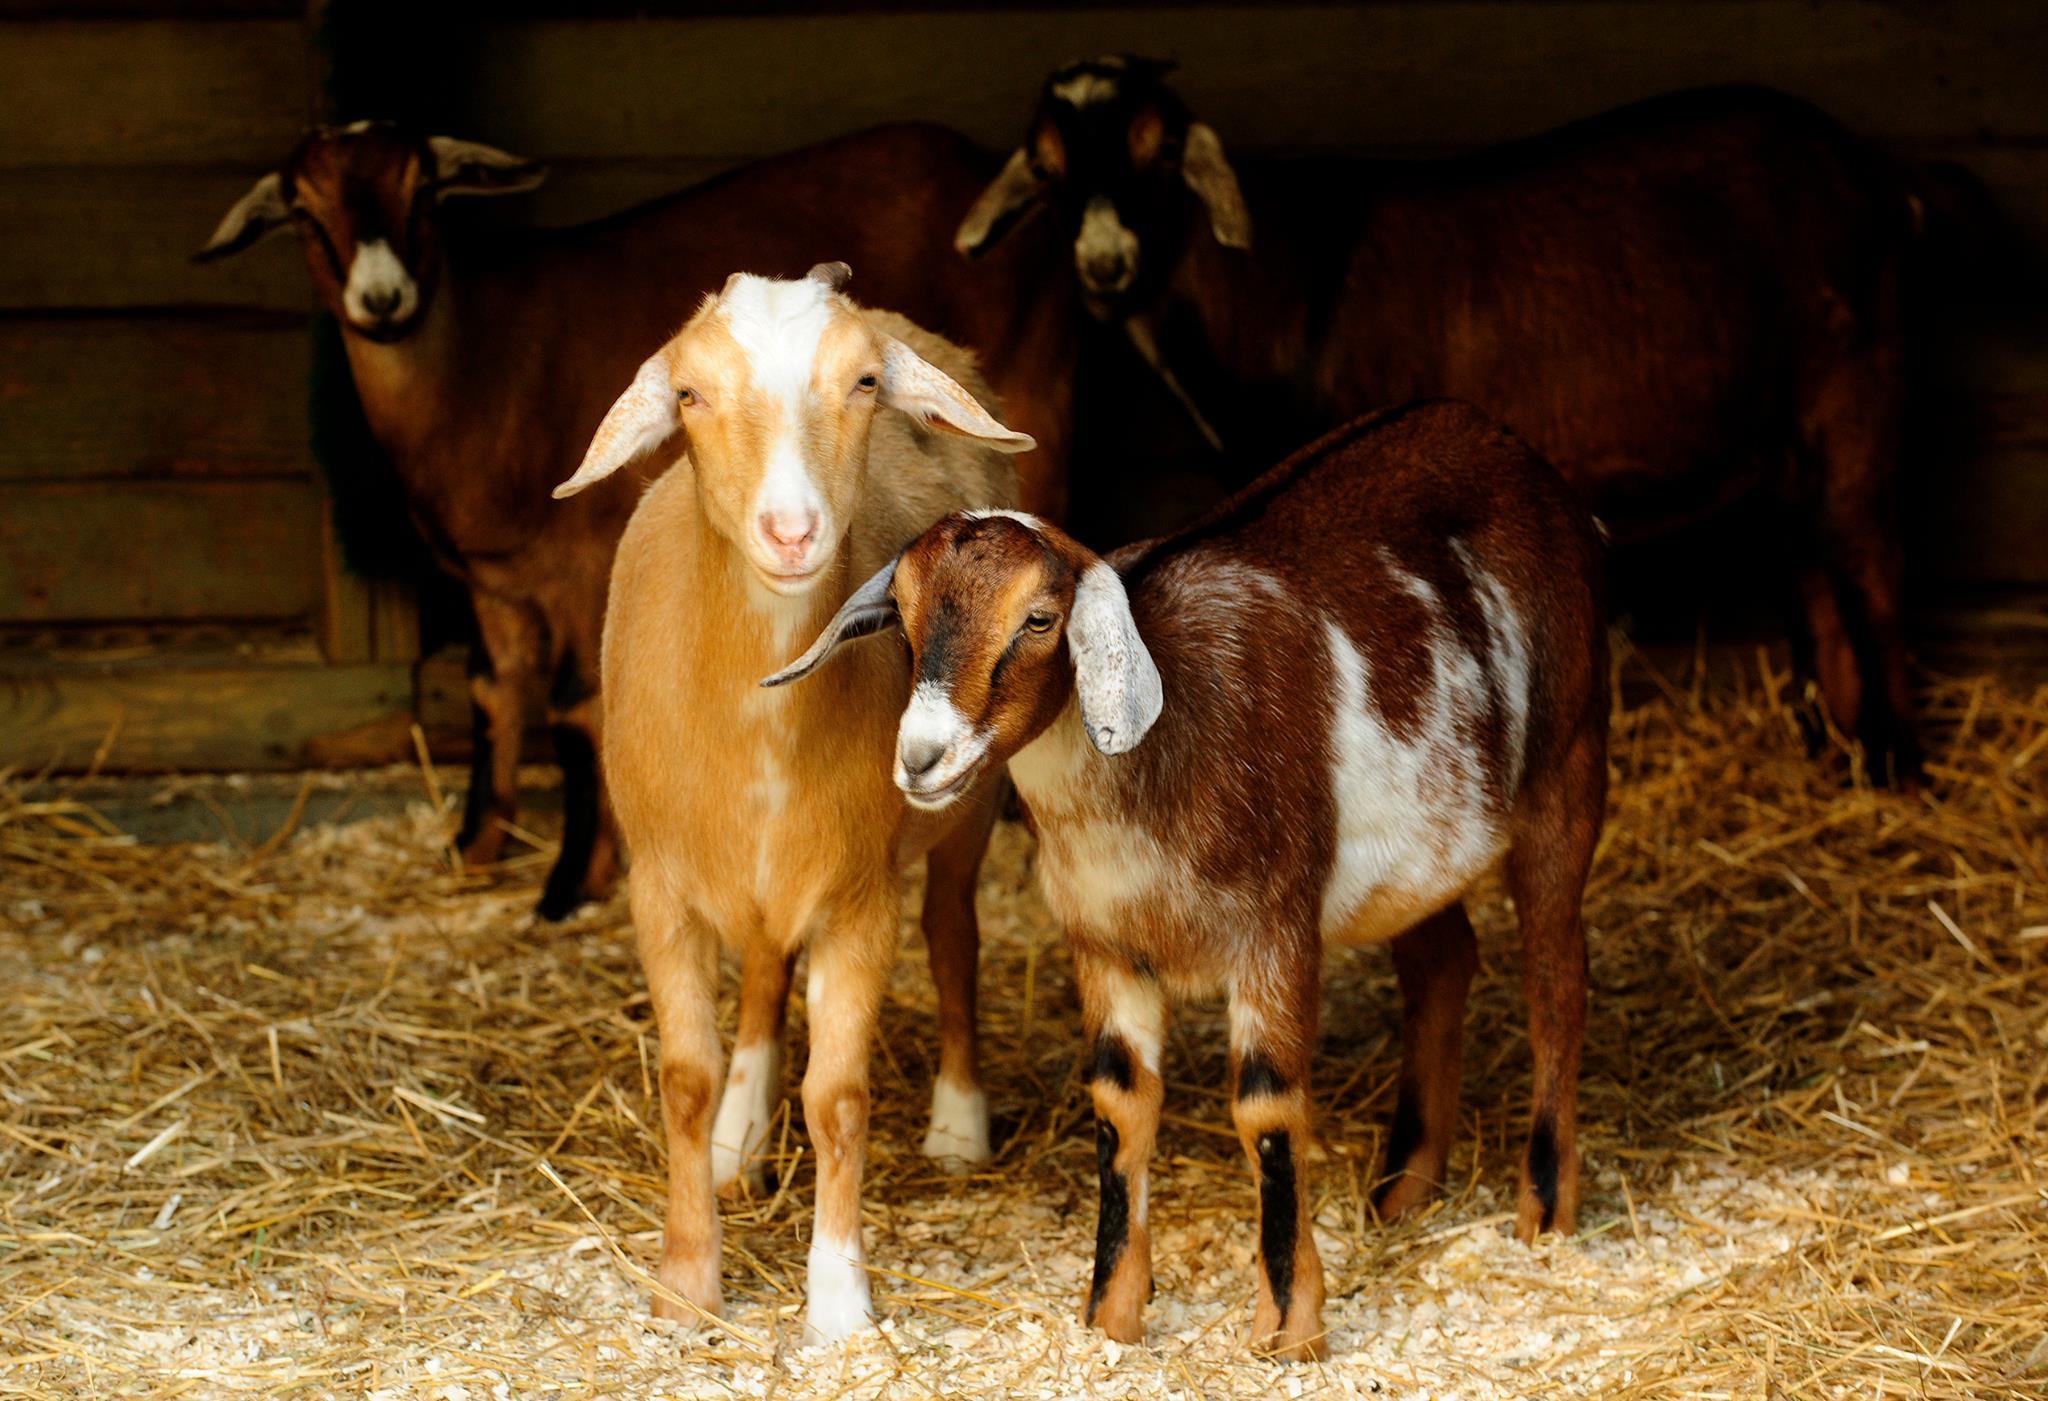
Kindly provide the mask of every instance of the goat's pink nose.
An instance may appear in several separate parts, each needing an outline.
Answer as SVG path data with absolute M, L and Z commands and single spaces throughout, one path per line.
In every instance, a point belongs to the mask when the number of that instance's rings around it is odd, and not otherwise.
M 789 556 L 797 556 L 815 537 L 819 523 L 819 516 L 812 511 L 798 514 L 763 513 L 759 520 L 759 527 L 764 538 L 777 552 Z

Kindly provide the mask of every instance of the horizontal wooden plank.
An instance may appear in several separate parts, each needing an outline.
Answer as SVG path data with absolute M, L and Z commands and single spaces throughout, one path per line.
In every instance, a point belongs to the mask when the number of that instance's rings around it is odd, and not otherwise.
M 1907 7 L 1875 0 L 1809 5 L 1740 0 L 1700 5 L 1666 0 L 1562 0 L 1545 4 L 1451 3 L 1217 8 L 1197 12 L 1119 7 L 1076 13 L 905 14 L 492 24 L 477 32 L 469 107 L 480 136 L 541 156 L 751 156 L 802 144 L 883 119 L 926 118 L 946 122 L 991 145 L 1015 142 L 1045 72 L 1076 55 L 1115 50 L 1168 53 L 1180 60 L 1180 91 L 1241 150 L 1462 147 L 1529 133 L 1628 101 L 1686 86 L 1729 81 L 1765 82 L 1813 99 L 1860 130 L 1883 138 L 2031 140 L 2048 134 L 2048 86 L 2038 81 L 2038 56 L 2048 44 L 2048 7 L 2021 0 L 1952 7 Z
M 205 243 L 224 213 L 248 190 L 257 170 L 104 167 L 54 170 L 0 170 L 0 310 L 200 305 L 308 311 L 313 301 L 306 269 L 292 238 L 282 235 L 235 258 L 207 265 L 192 264 L 190 255 Z
M 0 28 L 0 165 L 188 163 L 274 160 L 290 146 L 310 113 L 311 66 L 303 25 L 292 20 L 19 21 Z
M 323 487 L 315 481 L 254 479 L 241 481 L 127 482 L 0 485 L 0 622 L 84 621 L 126 619 L 215 618 L 277 619 L 311 615 L 321 599 L 319 522 Z
M 411 707 L 411 672 L 404 664 L 268 667 L 219 662 L 186 666 L 55 668 L 42 672 L 0 671 L 0 767 L 86 769 L 103 746 L 105 770 L 264 769 L 295 767 L 333 757 L 387 762 L 393 756 L 386 734 L 404 735 Z
M 181 316 L 0 318 L 0 482 L 103 477 L 274 476 L 312 473 L 306 413 L 310 333 L 302 319 L 268 316 Z
M 893 117 L 943 120 L 991 144 L 1014 142 L 1043 74 L 1075 55 L 1114 50 L 1171 53 L 1182 62 L 1182 90 L 1228 139 L 1245 150 L 1463 146 L 1511 137 L 1671 88 L 1722 81 L 1764 81 L 1814 99 L 1859 129 L 1883 137 L 1964 140 L 1986 133 L 2020 142 L 2048 136 L 2048 87 L 2037 79 L 2048 32 L 2048 9 L 2030 0 L 1987 0 L 1967 6 L 1908 6 L 1877 0 L 1811 5 L 1769 0 L 1560 0 L 1542 4 L 1452 0 L 1434 3 L 756 15 L 680 19 L 534 20 L 444 26 L 452 77 L 472 80 L 466 103 L 476 135 L 544 155 L 756 157 Z M 300 25 L 288 20 L 11 22 L 0 46 L 0 165 L 270 162 L 283 152 L 306 116 L 310 62 Z

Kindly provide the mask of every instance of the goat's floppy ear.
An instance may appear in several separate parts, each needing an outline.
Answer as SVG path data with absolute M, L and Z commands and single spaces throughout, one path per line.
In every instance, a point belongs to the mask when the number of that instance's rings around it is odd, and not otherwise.
M 1219 137 L 1206 123 L 1193 122 L 1186 133 L 1182 157 L 1182 179 L 1207 208 L 1216 242 L 1228 248 L 1249 249 L 1252 241 L 1252 223 L 1236 176 L 1226 157 Z
M 547 167 L 542 163 L 480 143 L 442 136 L 428 138 L 435 166 L 431 183 L 439 199 L 455 195 L 485 196 L 520 193 L 535 188 L 547 177 Z
M 1094 747 L 1106 755 L 1122 754 L 1140 743 L 1163 709 L 1163 687 L 1159 673 L 1135 625 L 1122 580 L 1111 565 L 1098 561 L 1084 572 L 1075 589 L 1074 603 L 1067 625 L 1067 640 L 1075 672 L 1075 685 L 1084 726 Z
M 286 226 L 292 217 L 280 173 L 272 172 L 262 177 L 225 215 L 206 246 L 194 254 L 194 262 L 204 262 L 237 253 Z
M 930 428 L 976 438 L 1005 453 L 1021 453 L 1037 447 L 1033 436 L 1008 429 L 992 417 L 966 389 L 920 356 L 907 343 L 885 334 L 883 340 L 883 366 L 879 401 L 906 414 Z
M 956 232 L 954 243 L 956 250 L 969 259 L 977 258 L 1010 231 L 1024 214 L 1033 208 L 1048 185 L 1038 174 L 1026 149 L 1021 147 L 1014 151 L 997 177 L 976 200 Z
M 575 474 L 552 490 L 555 498 L 571 496 L 607 477 L 665 441 L 677 426 L 677 410 L 665 353 L 659 352 L 642 364 L 633 381 L 608 410 Z
M 807 651 L 785 668 L 763 679 L 759 684 L 764 687 L 777 687 L 806 677 L 843 643 L 880 631 L 897 623 L 899 616 L 891 593 L 900 552 L 865 582 L 848 598 Z

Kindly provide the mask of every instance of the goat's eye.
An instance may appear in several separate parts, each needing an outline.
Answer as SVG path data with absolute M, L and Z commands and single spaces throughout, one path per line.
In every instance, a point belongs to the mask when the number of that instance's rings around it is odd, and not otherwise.
M 1053 614 L 1042 612 L 1034 612 L 1027 616 L 1025 624 L 1026 629 L 1033 633 L 1041 634 L 1051 631 L 1057 620 Z
M 879 381 L 877 375 L 871 373 L 861 376 L 856 383 L 856 389 L 862 392 L 874 392 L 878 387 Z
M 693 406 L 699 402 L 699 398 L 693 389 L 686 387 L 677 390 L 676 397 L 677 403 L 682 406 Z

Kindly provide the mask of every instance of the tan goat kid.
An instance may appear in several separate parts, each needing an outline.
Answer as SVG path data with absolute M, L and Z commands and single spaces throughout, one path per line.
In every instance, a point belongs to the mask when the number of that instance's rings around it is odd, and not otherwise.
M 631 859 L 631 910 L 659 1031 L 670 1188 L 660 1280 L 693 1307 L 656 1299 L 656 1312 L 689 1322 L 722 1306 L 715 1192 L 739 1180 L 766 1134 L 779 1093 L 781 1017 L 796 953 L 807 945 L 811 1056 L 803 1084 L 804 1113 L 817 1161 L 816 1222 L 808 1261 L 807 1332 L 814 1342 L 844 1337 L 871 1317 L 858 1203 L 869 1103 L 868 1047 L 898 935 L 897 867 L 930 855 L 924 922 L 940 1004 L 942 1047 L 927 1153 L 976 1160 L 988 1154 L 986 1102 L 976 1084 L 974 882 L 994 811 L 994 770 L 970 800 L 940 814 L 909 810 L 890 777 L 897 721 L 910 692 L 903 650 L 874 648 L 815 688 L 764 691 L 755 683 L 821 627 L 900 546 L 952 509 L 1011 503 L 1017 482 L 1006 455 L 1034 446 L 981 408 L 988 394 L 967 353 L 895 315 L 861 308 L 842 294 L 846 265 L 826 264 L 796 282 L 735 275 L 641 371 L 604 419 L 581 467 L 555 494 L 575 493 L 679 435 L 687 455 L 646 492 L 617 550 L 602 651 L 603 765 Z M 742 984 L 736 1052 L 714 1121 L 720 1058 L 715 999 L 720 945 L 739 953 Z

